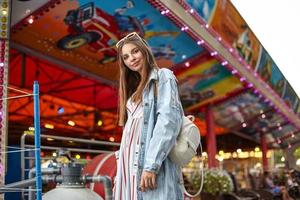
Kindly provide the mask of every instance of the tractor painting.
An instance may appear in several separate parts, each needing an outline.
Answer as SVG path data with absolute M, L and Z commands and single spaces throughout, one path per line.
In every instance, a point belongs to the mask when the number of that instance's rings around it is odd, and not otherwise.
M 103 64 L 115 61 L 117 53 L 114 44 L 121 38 L 129 32 L 136 31 L 142 36 L 144 35 L 143 27 L 138 18 L 133 17 L 124 15 L 122 14 L 128 9 L 134 7 L 133 1 L 127 1 L 127 5 L 123 7 L 116 10 L 114 16 L 108 14 L 102 10 L 94 6 L 93 2 L 88 3 L 83 5 L 77 9 L 68 11 L 64 19 L 64 23 L 68 26 L 68 32 L 69 34 L 62 38 L 57 42 L 57 47 L 64 50 L 72 50 L 80 47 L 85 45 L 89 45 L 89 51 L 96 52 L 102 54 L 102 57 L 99 62 Z

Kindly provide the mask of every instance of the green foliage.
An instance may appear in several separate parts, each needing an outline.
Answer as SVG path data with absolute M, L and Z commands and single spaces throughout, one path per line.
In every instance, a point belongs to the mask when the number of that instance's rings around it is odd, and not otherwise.
M 282 163 L 281 159 L 284 155 L 283 151 L 281 150 L 274 150 L 274 163 L 278 164 L 276 163 Z
M 294 152 L 293 154 L 296 159 L 299 159 L 300 157 L 300 147 L 298 147 Z
M 203 192 L 212 194 L 213 195 L 219 195 L 217 194 L 232 192 L 233 190 L 233 184 L 231 179 L 229 175 L 226 171 L 217 169 L 206 169 L 204 175 L 204 179 Z

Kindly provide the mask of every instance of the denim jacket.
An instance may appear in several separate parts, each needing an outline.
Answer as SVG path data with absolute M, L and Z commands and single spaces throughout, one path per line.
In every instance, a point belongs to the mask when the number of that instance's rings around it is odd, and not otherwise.
M 139 187 L 140 183 L 140 179 L 143 170 L 157 173 L 156 174 L 157 188 L 154 190 L 149 190 L 145 192 L 138 190 L 138 200 L 183 200 L 183 181 L 180 167 L 172 162 L 169 158 L 168 155 L 173 146 L 174 146 L 181 127 L 182 121 L 183 111 L 179 97 L 176 78 L 171 70 L 165 68 L 160 70 L 153 69 L 150 75 L 148 83 L 143 92 L 143 105 L 144 121 L 143 123 L 138 163 L 137 182 Z M 157 97 L 154 97 L 154 82 L 157 81 Z

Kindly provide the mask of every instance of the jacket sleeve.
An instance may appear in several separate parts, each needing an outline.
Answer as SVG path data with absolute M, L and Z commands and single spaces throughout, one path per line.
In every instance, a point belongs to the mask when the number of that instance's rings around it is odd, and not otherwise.
M 176 79 L 172 72 L 169 70 L 165 70 L 159 75 L 159 79 L 157 87 L 157 102 L 156 115 L 157 117 L 153 132 L 145 157 L 144 170 L 153 172 L 158 173 L 162 163 L 166 158 L 176 142 L 176 139 L 179 133 L 181 126 L 183 113 L 178 91 Z

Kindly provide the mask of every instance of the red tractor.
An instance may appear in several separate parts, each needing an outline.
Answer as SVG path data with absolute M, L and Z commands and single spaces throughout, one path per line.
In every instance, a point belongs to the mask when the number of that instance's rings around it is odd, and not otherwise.
M 98 52 L 102 54 L 102 57 L 100 61 L 101 64 L 112 62 L 116 60 L 116 50 L 114 44 L 127 33 L 133 31 L 137 31 L 142 37 L 144 33 L 142 25 L 137 18 L 129 16 L 121 15 L 127 9 L 133 7 L 133 3 L 128 0 L 127 5 L 117 10 L 116 11 L 114 16 L 110 15 L 106 13 L 102 10 L 94 6 L 93 2 L 85 4 L 77 9 L 68 11 L 64 21 L 68 26 L 68 30 L 69 34 L 59 40 L 57 44 L 58 48 L 66 50 L 72 50 L 87 44 L 89 45 L 89 50 L 94 52 Z

